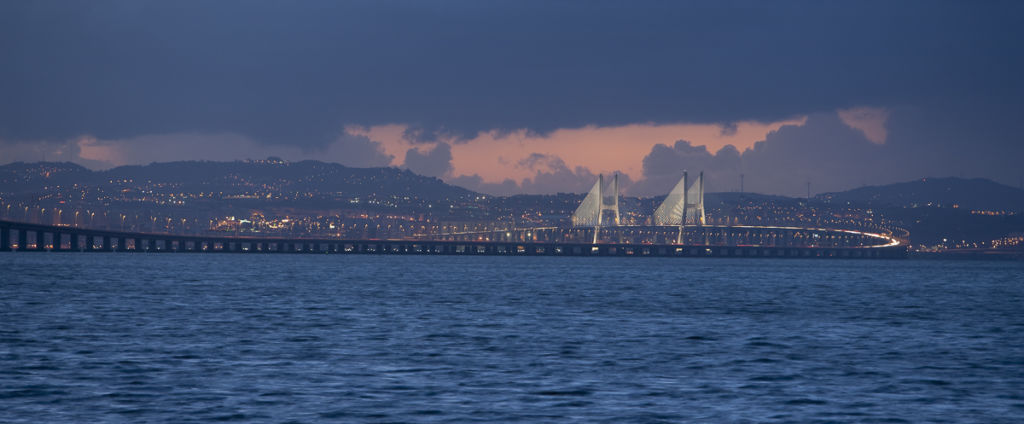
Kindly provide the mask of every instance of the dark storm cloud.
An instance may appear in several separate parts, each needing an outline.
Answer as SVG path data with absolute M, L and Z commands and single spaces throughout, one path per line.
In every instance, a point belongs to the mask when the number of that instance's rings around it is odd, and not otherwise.
M 571 193 L 587 192 L 594 184 L 598 176 L 586 168 L 580 166 L 570 169 L 560 157 L 535 153 L 518 162 L 519 166 L 528 168 L 537 171 L 534 177 L 526 179 L 521 183 L 521 191 L 525 193 L 554 193 L 558 192 Z M 629 185 L 627 180 L 625 185 Z
M 232 132 L 270 143 L 310 146 L 328 144 L 344 125 L 410 124 L 410 140 L 433 141 L 438 133 L 466 137 L 482 130 L 526 129 L 543 133 L 556 128 L 648 122 L 732 122 L 752 119 L 769 120 L 857 105 L 924 105 L 936 98 L 950 98 L 988 110 L 1020 107 L 1021 83 L 1008 83 L 1021 74 L 1021 3 L 979 2 L 512 2 L 271 2 L 267 1 L 153 2 L 135 0 L 79 2 L 4 2 L 0 7 L 0 47 L 6 65 L 0 68 L 0 140 L 41 140 L 90 134 L 100 138 L 125 138 L 145 134 L 185 132 Z
M 810 115 L 804 124 L 783 126 L 749 149 L 741 153 L 731 145 L 711 154 L 704 146 L 692 146 L 688 141 L 678 141 L 674 146 L 656 145 L 644 160 L 643 179 L 632 188 L 631 193 L 639 195 L 654 195 L 667 193 L 687 169 L 692 174 L 705 171 L 706 191 L 739 191 L 740 175 L 744 175 L 744 190 L 752 192 L 785 194 L 792 196 L 805 195 L 809 181 L 813 193 L 844 190 L 862 185 L 913 179 L 937 170 L 906 163 L 899 153 L 900 147 L 889 143 L 881 145 L 869 141 L 862 132 L 848 126 L 835 113 Z
M 846 125 L 835 113 L 811 115 L 803 126 L 785 126 L 767 136 L 764 140 L 742 154 L 742 169 L 745 175 L 745 187 L 748 191 L 781 193 L 793 196 L 806 195 L 806 182 L 811 182 L 811 190 L 815 193 L 843 190 L 866 184 L 912 179 L 917 176 L 904 173 L 898 176 L 897 161 L 891 147 L 870 142 L 863 133 Z M 731 188 L 738 186 L 738 179 L 733 177 L 734 184 L 726 184 Z
M 405 166 L 415 173 L 428 176 L 437 177 L 447 176 L 453 168 L 451 163 L 452 159 L 451 148 L 449 144 L 445 143 L 439 143 L 426 152 L 422 152 L 414 148 L 407 151 L 405 158 Z
M 385 153 L 381 148 L 380 144 L 364 136 L 352 135 L 345 134 L 332 144 L 333 150 L 329 149 L 324 153 L 328 154 L 337 162 L 350 167 L 385 167 L 391 164 L 393 157 Z
M 723 186 L 732 181 L 732 176 L 738 174 L 742 168 L 740 154 L 735 147 L 728 145 L 713 154 L 704 146 L 693 146 L 689 141 L 679 140 L 672 146 L 661 144 L 655 145 L 643 161 L 643 178 L 630 188 L 630 193 L 643 196 L 661 195 L 669 192 L 680 179 L 684 171 L 694 174 L 704 171 L 706 175 L 706 190 L 711 191 L 726 191 Z

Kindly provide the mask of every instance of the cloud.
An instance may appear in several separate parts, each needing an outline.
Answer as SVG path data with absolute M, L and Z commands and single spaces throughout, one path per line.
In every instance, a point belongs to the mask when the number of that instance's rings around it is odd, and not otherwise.
M 99 161 L 86 158 L 82 156 L 82 143 L 78 140 L 65 140 L 58 142 L 41 141 L 11 142 L 0 142 L 0 164 L 19 161 L 28 162 L 48 161 L 53 162 L 74 162 L 92 168 L 108 168 L 112 165 L 105 161 Z
M 499 183 L 488 183 L 478 175 L 451 177 L 446 179 L 447 183 L 455 184 L 476 191 L 496 195 L 528 194 L 579 193 L 588 191 L 598 178 L 598 174 L 585 167 L 569 168 L 560 157 L 534 153 L 519 161 L 518 165 L 533 170 L 535 174 L 518 182 L 511 179 L 507 179 Z M 634 182 L 627 174 L 619 173 L 619 191 L 625 193 Z M 618 172 L 605 173 L 606 179 Z
M 609 173 L 618 171 L 635 179 L 642 175 L 643 158 L 655 144 L 670 144 L 679 139 L 691 140 L 696 145 L 703 145 L 716 150 L 729 145 L 746 148 L 763 139 L 769 132 L 788 124 L 800 125 L 803 121 L 801 117 L 775 122 L 738 122 L 731 125 L 734 130 L 723 133 L 721 124 L 677 124 L 671 125 L 637 124 L 615 127 L 589 127 L 560 129 L 543 135 L 523 130 L 507 132 L 495 131 L 483 132 L 472 138 L 459 141 L 445 139 L 451 146 L 453 176 L 474 175 L 481 177 L 484 183 L 500 183 L 507 179 L 519 182 L 536 176 L 540 170 L 552 170 L 551 158 L 557 158 L 568 169 L 585 168 L 594 173 Z M 350 127 L 345 130 L 351 134 L 364 136 L 380 143 L 384 151 L 396 158 L 404 158 L 409 149 L 423 150 L 429 143 L 408 141 L 409 127 L 400 123 L 374 127 Z M 392 162 L 393 166 L 402 166 L 402 162 Z
M 536 194 L 561 192 L 576 193 L 588 191 L 597 179 L 597 175 L 588 169 L 580 166 L 570 169 L 560 157 L 545 155 L 534 153 L 520 163 L 528 163 L 530 168 L 538 172 L 531 178 L 524 179 L 521 185 L 522 193 Z M 620 189 L 624 186 L 629 186 L 629 179 L 623 176 L 620 180 Z
M 446 143 L 438 143 L 428 150 L 422 151 L 417 148 L 411 148 L 406 153 L 404 165 L 410 170 L 418 174 L 435 177 L 442 177 L 448 175 L 452 169 L 452 159 L 451 146 Z
M 566 168 L 564 161 L 559 157 L 535 152 L 520 160 L 516 164 L 517 167 L 527 169 L 532 171 L 541 170 L 554 170 L 560 168 Z
M 732 181 L 732 175 L 739 175 L 742 166 L 739 151 L 731 145 L 724 146 L 713 155 L 705 146 L 695 146 L 685 140 L 679 140 L 672 146 L 661 144 L 654 146 L 649 154 L 643 159 L 644 177 L 631 188 L 630 193 L 635 195 L 648 196 L 665 194 L 674 186 L 686 171 L 692 175 L 705 171 L 706 190 L 711 191 L 717 190 L 724 191 L 729 184 L 724 181 Z
M 401 166 L 407 160 L 427 171 L 504 188 L 508 179 L 541 191 L 539 172 L 581 175 L 621 171 L 637 182 L 636 190 L 660 190 L 662 182 L 646 174 L 644 159 L 658 144 L 674 150 L 679 139 L 707 148 L 707 154 L 676 149 L 677 159 L 713 169 L 727 144 L 744 153 L 741 163 L 751 189 L 792 191 L 793 182 L 778 174 L 777 167 L 823 187 L 852 185 L 911 172 L 992 177 L 1014 184 L 1019 180 L 1024 101 L 1024 55 L 1021 50 L 1023 2 L 790 2 L 750 3 L 638 1 L 581 6 L 559 2 L 345 2 L 314 0 L 301 2 L 192 3 L 115 0 L 102 2 L 70 2 L 58 8 L 44 2 L 0 2 L 0 49 L 8 66 L 0 66 L 0 156 L 4 160 L 75 157 L 91 166 L 176 159 L 229 159 L 270 156 L 325 159 L 355 166 Z M 819 163 L 832 163 L 823 146 L 835 145 L 834 156 L 873 153 L 895 157 L 849 156 L 862 167 L 831 164 L 853 175 L 820 175 Z M 517 165 L 534 153 L 562 159 L 564 170 Z M 805 116 L 837 113 L 838 119 L 814 118 L 821 130 L 788 128 Z M 426 157 L 439 142 L 451 153 L 449 172 L 444 157 Z M 738 181 L 737 170 L 721 164 L 722 181 Z M 775 152 L 801 137 L 806 151 Z
M 450 177 L 446 179 L 447 183 L 463 187 L 476 192 L 500 196 L 507 196 L 522 193 L 522 187 L 510 178 L 497 183 L 489 183 L 484 181 L 482 177 L 475 175 L 462 175 L 454 177 Z
M 344 134 L 338 138 L 324 150 L 320 160 L 334 161 L 350 167 L 380 167 L 389 166 L 393 160 L 393 156 L 385 153 L 380 144 L 363 136 Z
M 964 106 L 1021 109 L 1023 86 L 1013 83 L 1023 70 L 1024 56 L 1019 54 L 1021 3 L 848 2 L 742 4 L 643 1 L 585 6 L 556 2 L 501 2 L 484 5 L 469 0 L 442 3 L 309 1 L 298 4 L 275 2 L 193 4 L 117 0 L 99 3 L 74 3 L 58 8 L 39 2 L 0 2 L 0 47 L 9 66 L 0 67 L 0 138 L 15 140 L 64 140 L 87 134 L 106 140 L 175 133 L 238 134 L 260 143 L 320 148 L 332 143 L 341 127 L 403 123 L 418 129 L 408 137 L 424 142 L 472 139 L 482 132 L 524 130 L 541 135 L 568 128 L 624 126 L 639 123 L 665 124 L 769 121 L 862 105 L 930 105 L 935 98 L 952 98 Z
M 867 139 L 877 144 L 884 144 L 888 135 L 885 125 L 890 112 L 883 108 L 859 107 L 858 108 L 842 109 L 837 112 L 841 120 L 847 125 L 862 132 Z
M 267 158 L 271 155 L 291 160 L 315 159 L 357 167 L 389 166 L 394 158 L 384 152 L 379 144 L 364 136 L 343 134 L 326 146 L 314 148 L 262 144 L 241 135 L 226 133 L 177 133 L 147 135 L 125 139 L 105 140 L 90 136 L 82 136 L 56 143 L 0 142 L 0 157 L 10 161 L 60 160 L 72 161 L 94 169 L 103 169 L 115 166 L 184 160 L 207 160 L 224 161 Z
M 644 159 L 644 176 L 631 190 L 632 195 L 655 195 L 667 193 L 687 169 L 690 173 L 705 172 L 705 186 L 707 191 L 738 191 L 741 173 L 744 177 L 745 191 L 798 196 L 806 195 L 806 182 L 811 182 L 813 192 L 836 191 L 867 184 L 909 177 L 895 168 L 898 162 L 894 155 L 887 155 L 887 148 L 868 140 L 862 132 L 849 126 L 835 114 L 824 113 L 809 116 L 803 125 L 787 125 L 768 134 L 764 139 L 741 153 L 735 147 L 727 146 L 712 154 L 703 146 L 695 146 L 683 139 L 670 146 L 657 144 Z M 880 168 L 887 172 L 869 172 Z
M 862 131 L 850 127 L 835 114 L 823 113 L 810 116 L 805 125 L 798 127 L 783 127 L 767 136 L 764 140 L 742 154 L 742 167 L 745 174 L 745 186 L 748 191 L 785 194 L 793 196 L 806 195 L 806 184 L 810 181 L 812 193 L 843 190 L 863 185 L 915 177 L 901 174 L 897 167 L 899 161 L 892 155 L 887 155 L 886 148 L 867 139 Z

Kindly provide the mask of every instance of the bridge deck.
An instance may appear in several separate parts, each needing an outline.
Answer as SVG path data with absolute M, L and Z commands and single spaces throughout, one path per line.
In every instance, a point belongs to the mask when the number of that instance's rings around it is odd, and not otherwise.
M 694 257 L 825 258 L 906 258 L 908 249 L 897 242 L 872 246 L 818 246 L 671 244 L 590 243 L 564 242 L 392 240 L 335 239 L 325 238 L 287 238 L 136 233 L 0 221 L 0 251 L 128 252 L 231 253 L 273 253 L 453 255 L 552 256 Z M 34 234 L 34 243 L 29 243 L 29 232 Z M 11 236 L 16 232 L 17 238 Z

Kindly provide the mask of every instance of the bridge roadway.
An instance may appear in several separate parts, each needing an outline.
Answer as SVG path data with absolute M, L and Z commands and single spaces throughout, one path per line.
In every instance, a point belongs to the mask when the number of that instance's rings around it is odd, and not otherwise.
M 410 254 L 459 255 L 550 256 L 722 257 L 825 258 L 907 258 L 907 248 L 894 239 L 882 235 L 854 232 L 878 238 L 885 243 L 869 246 L 771 246 L 684 244 L 653 244 L 505 241 L 397 240 L 359 240 L 324 238 L 286 238 L 235 236 L 181 235 L 149 233 L 138 233 L 24 223 L 0 220 L 0 251 L 113 252 L 249 253 Z M 852 232 L 848 230 L 812 229 L 818 231 Z M 744 228 L 780 229 L 789 227 L 748 227 Z M 33 236 L 33 243 L 29 243 L 30 232 Z

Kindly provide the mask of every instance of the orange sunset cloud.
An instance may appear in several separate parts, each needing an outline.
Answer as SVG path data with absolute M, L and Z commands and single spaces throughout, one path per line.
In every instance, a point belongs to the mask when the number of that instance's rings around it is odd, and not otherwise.
M 545 170 L 527 164 L 524 160 L 537 153 L 561 158 L 569 168 L 584 167 L 595 173 L 622 172 L 635 180 L 641 178 L 643 159 L 656 144 L 671 144 L 679 140 L 686 140 L 697 146 L 706 146 L 709 151 L 714 152 L 729 144 L 742 151 L 753 146 L 755 142 L 765 139 L 767 134 L 785 125 L 803 125 L 807 117 L 801 117 L 788 120 L 767 123 L 752 121 L 739 122 L 729 128 L 719 124 L 635 124 L 612 127 L 587 126 L 582 128 L 560 129 L 542 136 L 524 130 L 500 133 L 496 131 L 482 132 L 470 140 L 440 140 L 451 145 L 453 171 L 450 176 L 478 175 L 486 182 L 500 182 L 510 178 L 518 182 L 536 175 L 537 171 Z M 370 127 L 349 127 L 345 130 L 351 134 L 365 136 L 379 143 L 386 154 L 393 156 L 392 166 L 402 166 L 408 149 L 429 150 L 437 143 L 414 143 L 403 137 L 407 125 L 393 124 Z

